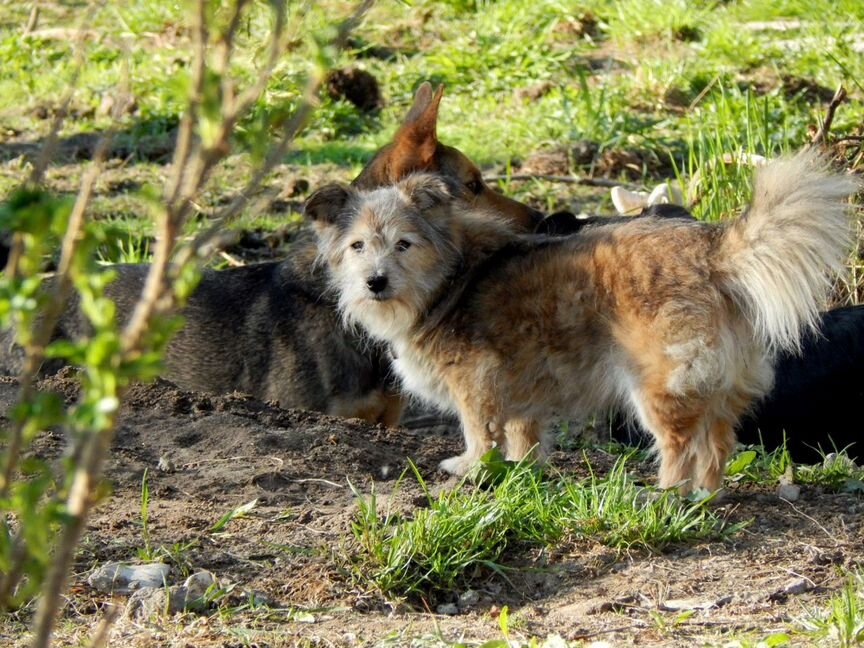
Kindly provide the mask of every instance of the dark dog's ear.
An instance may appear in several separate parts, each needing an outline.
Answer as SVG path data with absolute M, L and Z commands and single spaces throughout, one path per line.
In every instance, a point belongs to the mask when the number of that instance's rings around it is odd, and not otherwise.
M 685 208 L 681 206 L 669 203 L 662 203 L 645 207 L 637 216 L 644 217 L 674 218 L 681 219 L 696 220 L 694 216 Z
M 586 224 L 583 219 L 578 219 L 573 213 L 566 211 L 558 211 L 543 218 L 538 224 L 535 229 L 535 233 L 550 236 L 563 236 L 577 232 Z
M 304 213 L 306 218 L 318 225 L 331 225 L 336 221 L 338 214 L 342 211 L 354 190 L 342 185 L 334 183 L 324 186 L 313 193 L 305 202 Z
M 448 203 L 452 200 L 453 194 L 447 183 L 442 177 L 430 174 L 414 174 L 401 181 L 398 186 L 401 192 L 409 199 L 412 204 L 422 211 L 427 211 Z

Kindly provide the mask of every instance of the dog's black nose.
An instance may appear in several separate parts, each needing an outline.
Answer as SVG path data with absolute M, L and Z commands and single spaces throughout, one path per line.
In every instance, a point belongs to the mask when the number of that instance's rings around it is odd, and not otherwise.
M 367 279 L 366 284 L 369 290 L 375 294 L 378 294 L 385 290 L 388 284 L 388 278 L 384 275 L 376 275 Z

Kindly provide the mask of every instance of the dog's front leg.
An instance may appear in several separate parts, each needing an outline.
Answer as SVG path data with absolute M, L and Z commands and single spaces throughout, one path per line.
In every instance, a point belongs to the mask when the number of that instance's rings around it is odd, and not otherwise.
M 477 462 L 483 454 L 489 450 L 498 439 L 501 428 L 489 415 L 484 415 L 483 408 L 469 407 L 464 403 L 458 403 L 459 411 L 459 416 L 464 436 L 466 449 L 463 454 L 446 459 L 439 464 L 440 469 L 451 474 L 460 475 L 466 474 L 473 464 Z

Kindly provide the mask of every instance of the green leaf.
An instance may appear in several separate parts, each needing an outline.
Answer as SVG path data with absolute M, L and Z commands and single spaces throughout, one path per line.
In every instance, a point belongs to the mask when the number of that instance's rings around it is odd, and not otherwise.
M 508 611 L 508 606 L 503 606 L 500 611 L 498 620 L 501 631 L 505 638 L 509 641 Z
M 491 486 L 501 482 L 502 479 L 516 466 L 516 462 L 512 461 L 506 460 L 498 447 L 493 447 L 481 456 L 479 461 L 472 471 L 471 478 L 474 483 L 479 486 Z
M 729 464 L 726 470 L 726 475 L 730 476 L 742 473 L 747 467 L 751 465 L 758 455 L 755 450 L 746 450 L 737 455 Z
M 759 644 L 761 646 L 765 646 L 765 648 L 773 648 L 777 646 L 781 646 L 790 642 L 791 638 L 787 633 L 773 633 L 762 640 Z
M 223 515 L 219 519 L 208 531 L 212 533 L 216 533 L 220 531 L 232 520 L 238 517 L 241 517 L 253 509 L 257 504 L 257 498 L 232 510 Z

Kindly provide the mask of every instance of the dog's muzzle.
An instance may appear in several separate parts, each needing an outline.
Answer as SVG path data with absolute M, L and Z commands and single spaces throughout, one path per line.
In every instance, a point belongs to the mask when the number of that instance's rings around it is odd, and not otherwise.
M 368 278 L 366 282 L 367 287 L 376 297 L 380 297 L 381 295 L 386 289 L 388 285 L 388 279 L 386 275 L 375 275 Z

